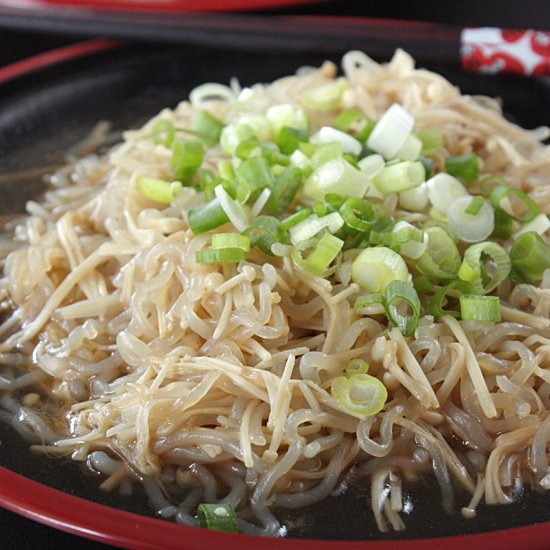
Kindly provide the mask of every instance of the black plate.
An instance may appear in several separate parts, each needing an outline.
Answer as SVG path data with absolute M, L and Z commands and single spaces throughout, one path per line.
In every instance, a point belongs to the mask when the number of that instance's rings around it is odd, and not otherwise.
M 115 129 L 137 126 L 165 106 L 173 106 L 186 95 L 193 86 L 208 81 L 228 82 L 235 75 L 244 85 L 271 80 L 291 73 L 300 65 L 321 63 L 325 56 L 311 53 L 303 56 L 272 51 L 272 53 L 187 47 L 133 46 L 119 48 L 84 60 L 78 60 L 26 76 L 4 86 L 0 102 L 0 174 L 63 162 L 65 151 L 86 136 L 98 120 L 109 120 Z M 456 514 L 449 516 L 440 511 L 438 490 L 429 479 L 422 484 L 409 492 L 415 508 L 410 517 L 405 519 L 408 528 L 404 533 L 383 535 L 378 533 L 368 505 L 368 488 L 357 487 L 342 497 L 331 497 L 330 501 L 311 507 L 308 515 L 282 512 L 281 516 L 290 527 L 289 535 L 296 537 L 350 539 L 387 539 L 458 535 L 526 525 L 548 520 L 548 496 L 527 492 L 512 506 L 480 506 L 477 518 L 464 521 L 458 510 L 469 501 L 465 495 L 457 495 Z M 26 443 L 13 434 L 10 428 L 0 424 L 0 464 L 27 477 L 74 495 L 141 514 L 151 514 L 144 500 L 102 493 L 97 488 L 98 480 L 84 474 L 75 463 L 31 454 Z M 465 74 L 452 65 L 427 66 L 441 73 L 459 86 L 464 93 L 485 94 L 502 98 L 507 116 L 528 128 L 550 123 L 550 80 Z M 36 197 L 42 189 L 41 178 L 37 176 L 12 182 L 0 182 L 0 214 L 23 212 L 26 200 Z

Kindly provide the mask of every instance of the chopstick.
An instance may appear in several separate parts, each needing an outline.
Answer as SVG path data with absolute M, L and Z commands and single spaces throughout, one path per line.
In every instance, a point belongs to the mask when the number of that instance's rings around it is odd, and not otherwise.
M 261 15 L 222 13 L 181 13 L 91 10 L 75 8 L 26 8 L 0 7 L 0 27 L 29 31 L 144 41 L 158 43 L 170 43 L 272 52 L 316 53 L 330 55 L 340 54 L 350 49 L 360 49 L 377 59 L 386 60 L 400 47 L 425 64 L 460 66 L 466 70 L 491 73 L 512 72 L 528 75 L 550 75 L 550 32 L 532 30 L 512 31 L 494 28 L 466 29 L 447 24 L 357 17 L 284 15 Z
M 150 13 L 71 9 L 53 9 L 0 7 L 0 28 L 91 37 L 103 37 L 161 43 L 177 43 L 224 48 L 228 47 L 280 52 L 315 52 L 325 54 L 335 54 L 351 49 L 363 49 L 376 58 L 389 58 L 397 47 L 402 47 L 414 56 L 429 62 L 456 64 L 459 60 L 460 28 L 433 23 L 409 22 L 363 18 L 344 18 L 325 16 L 294 16 L 203 13 Z

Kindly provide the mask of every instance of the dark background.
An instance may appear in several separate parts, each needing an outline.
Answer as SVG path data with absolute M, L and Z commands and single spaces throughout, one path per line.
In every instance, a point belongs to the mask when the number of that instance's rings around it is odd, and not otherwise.
M 416 1 L 403 2 L 396 0 L 350 0 L 346 1 L 328 1 L 318 5 L 293 8 L 267 13 L 315 14 L 391 18 L 438 22 L 460 26 L 497 26 L 513 28 L 533 28 L 541 30 L 550 30 L 550 2 L 546 0 L 534 0 L 521 2 L 509 0 L 472 0 L 428 2 Z M 78 538 L 36 523 L 0 508 L 0 547 L 6 550 L 19 549 L 59 549 L 73 547 L 85 549 L 100 549 L 109 547 L 102 544 Z M 53 34 L 47 33 L 34 22 L 30 29 L 14 28 L 0 17 L 0 67 L 34 54 L 75 42 L 91 36 L 73 29 Z
M 441 0 L 437 1 L 419 0 L 413 1 L 391 0 L 325 0 L 315 4 L 254 13 L 357 16 L 435 22 L 465 27 L 470 26 L 494 26 L 512 28 L 531 28 L 541 30 L 550 30 L 550 3 L 546 0 Z M 31 31 L 14 31 L 4 27 L 0 14 L 0 66 L 32 54 L 90 37 L 67 30 L 63 33 L 51 34 L 36 31 L 37 27 L 42 31 L 39 24 L 33 21 Z M 220 0 L 220 7 L 224 3 Z

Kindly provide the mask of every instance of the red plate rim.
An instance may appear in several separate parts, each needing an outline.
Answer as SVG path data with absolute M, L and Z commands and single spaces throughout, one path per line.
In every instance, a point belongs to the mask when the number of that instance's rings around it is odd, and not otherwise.
M 0 466 L 0 505 L 9 510 L 43 524 L 69 533 L 109 544 L 137 550 L 170 549 L 195 549 L 199 544 L 202 550 L 234 550 L 261 545 L 264 550 L 331 550 L 337 545 L 347 550 L 391 550 L 398 546 L 400 550 L 415 550 L 421 546 L 425 550 L 463 550 L 466 546 L 470 549 L 497 550 L 510 547 L 511 541 L 521 541 L 522 546 L 531 550 L 547 548 L 550 535 L 550 522 L 478 534 L 447 537 L 390 541 L 336 541 L 282 538 L 270 538 L 222 533 L 178 525 L 172 522 L 127 512 L 73 496 L 24 477 Z M 119 41 L 106 39 L 95 39 L 55 49 L 0 68 L 0 84 L 55 64 L 114 48 L 124 43 Z M 51 0 L 59 4 L 69 0 Z
M 91 9 L 114 11 L 159 12 L 201 12 L 208 11 L 217 12 L 259 10 L 282 8 L 314 3 L 318 4 L 319 0 L 195 0 L 71 0 L 0 0 L 0 5 L 12 7 Z
M 120 41 L 109 39 L 94 39 L 86 41 L 68 45 L 41 53 L 10 64 L 0 68 L 0 85 L 28 74 L 62 62 L 112 49 L 122 44 Z
M 161 548 L 165 550 L 180 550 L 200 548 L 204 550 L 238 550 L 260 546 L 265 550 L 327 550 L 336 547 L 351 550 L 391 550 L 398 546 L 400 550 L 412 550 L 421 547 L 426 550 L 462 550 L 467 547 L 473 549 L 495 550 L 510 547 L 510 541 L 521 541 L 522 546 L 531 550 L 547 548 L 550 534 L 550 522 L 535 525 L 479 534 L 437 538 L 390 541 L 336 541 L 282 538 L 270 538 L 224 533 L 183 526 L 170 522 L 130 513 L 82 499 L 43 485 L 0 467 L 0 503 L 7 509 L 44 524 L 67 532 L 109 544 L 137 550 L 151 550 Z

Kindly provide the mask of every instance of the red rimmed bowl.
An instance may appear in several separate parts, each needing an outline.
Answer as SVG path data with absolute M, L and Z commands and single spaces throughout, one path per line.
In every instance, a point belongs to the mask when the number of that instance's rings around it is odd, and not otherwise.
M 0 5 L 47 9 L 69 8 L 76 10 L 83 10 L 96 9 L 110 11 L 118 11 L 182 13 L 204 11 L 220 12 L 285 8 L 318 2 L 318 0 L 202 0 L 76 0 L 18 0 L 17 2 L 0 0 Z
M 180 526 L 152 517 L 144 500 L 99 492 L 96 479 L 87 475 L 74 463 L 31 454 L 27 443 L 16 437 L 8 426 L 0 426 L 0 501 L 6 508 L 46 524 L 80 535 L 120 546 L 135 548 L 241 548 L 256 545 L 275 550 L 327 548 L 331 547 L 375 549 L 402 548 L 476 548 L 519 547 L 533 549 L 548 548 L 550 497 L 537 493 L 526 493 L 517 504 L 505 507 L 480 507 L 476 519 L 466 520 L 459 515 L 459 506 L 468 501 L 457 498 L 456 513 L 450 517 L 440 510 L 438 490 L 429 480 L 411 492 L 414 511 L 406 519 L 408 530 L 402 533 L 379 534 L 371 517 L 364 489 L 359 488 L 308 509 L 306 519 L 298 521 L 295 513 L 283 515 L 292 527 L 287 539 L 262 539 L 241 535 L 229 535 Z M 88 58 L 66 56 L 63 62 L 44 67 L 35 62 L 31 72 L 22 71 L 5 83 L 0 98 L 0 174 L 20 170 L 32 170 L 27 178 L 0 185 L 0 209 L 2 214 L 21 212 L 26 200 L 40 193 L 41 181 L 35 169 L 61 162 L 65 150 L 84 137 L 99 119 L 108 119 L 119 129 L 137 125 L 166 105 L 175 105 L 195 85 L 208 80 L 227 81 L 235 75 L 245 84 L 271 80 L 294 71 L 299 65 L 320 63 L 327 55 L 311 51 L 302 55 L 281 51 L 218 49 L 195 46 L 138 46 L 104 47 Z M 548 81 L 463 74 L 452 64 L 428 67 L 442 72 L 466 91 L 502 97 L 508 112 L 528 128 L 549 122 L 550 85 Z

